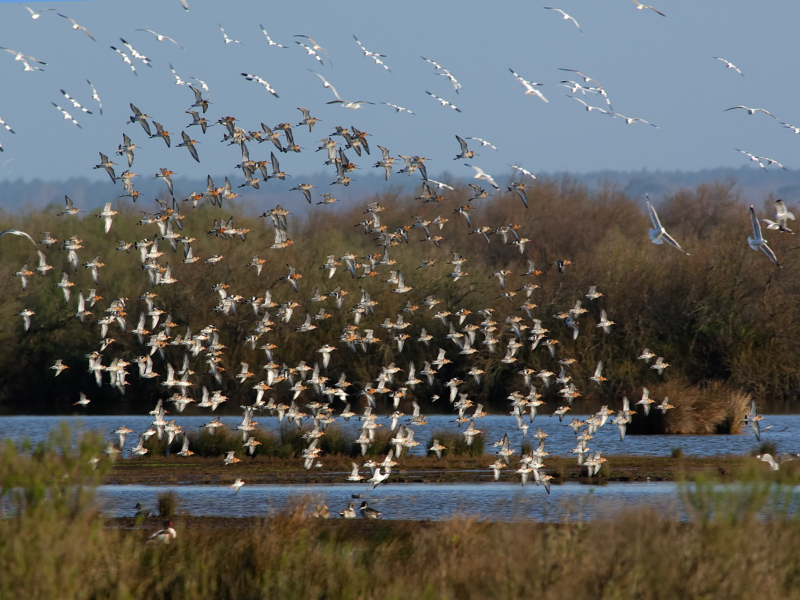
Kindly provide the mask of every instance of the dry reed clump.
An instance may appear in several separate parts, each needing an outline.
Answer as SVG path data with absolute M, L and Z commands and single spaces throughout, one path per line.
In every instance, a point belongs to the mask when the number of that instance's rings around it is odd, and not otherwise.
M 177 514 L 177 510 L 179 501 L 178 495 L 175 490 L 167 490 L 169 491 L 160 492 L 157 496 L 157 508 L 159 516 L 165 518 L 170 518 Z
M 749 410 L 751 395 L 722 382 L 714 382 L 701 386 L 677 380 L 671 380 L 649 387 L 650 397 L 656 401 L 651 407 L 650 414 L 648 418 L 641 413 L 634 417 L 633 423 L 629 427 L 629 433 L 636 434 L 736 434 L 741 430 L 744 418 Z M 675 407 L 664 414 L 655 408 L 665 397 L 669 397 L 669 404 Z

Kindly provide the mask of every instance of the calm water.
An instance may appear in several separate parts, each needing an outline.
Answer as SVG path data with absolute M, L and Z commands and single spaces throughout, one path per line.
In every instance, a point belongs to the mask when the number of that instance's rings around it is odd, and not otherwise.
M 157 494 L 170 489 L 178 494 L 178 510 L 197 516 L 222 516 L 227 517 L 270 516 L 302 502 L 309 512 L 315 504 L 327 504 L 334 518 L 352 501 L 357 509 L 364 500 L 383 513 L 383 519 L 442 520 L 460 516 L 469 516 L 489 520 L 532 520 L 562 522 L 612 517 L 645 507 L 669 518 L 689 519 L 689 513 L 681 497 L 686 488 L 672 482 L 610 483 L 602 486 L 573 483 L 552 486 L 549 496 L 543 487 L 502 481 L 491 483 L 429 484 L 405 484 L 383 485 L 367 493 L 363 484 L 303 485 L 244 485 L 236 495 L 225 486 L 182 486 L 175 488 L 163 486 L 101 486 L 98 491 L 98 503 L 107 516 L 135 516 L 137 502 L 148 508 L 156 507 Z M 796 515 L 800 501 L 800 488 L 782 488 L 772 485 L 773 501 L 764 503 L 758 511 L 762 516 L 784 510 Z M 722 492 L 742 498 L 747 497 L 747 488 L 737 483 L 704 490 L 714 496 Z M 738 500 L 718 505 L 721 510 L 740 510 L 748 503 Z M 361 494 L 361 498 L 353 499 L 352 494 Z M 715 506 L 712 499 L 706 506 Z
M 268 516 L 299 502 L 308 501 L 310 511 L 314 504 L 327 504 L 332 513 L 337 513 L 353 501 L 357 509 L 363 500 L 382 512 L 384 518 L 418 520 L 441 520 L 461 515 L 493 520 L 533 519 L 551 521 L 560 521 L 603 517 L 644 504 L 672 515 L 682 515 L 676 484 L 663 482 L 615 484 L 596 486 L 576 484 L 553 485 L 549 496 L 543 488 L 530 483 L 523 488 L 519 483 L 497 482 L 489 484 L 406 484 L 384 485 L 365 494 L 366 486 L 359 484 L 307 485 L 244 485 L 236 495 L 225 486 L 186 486 L 172 487 L 130 485 L 116 486 L 101 486 L 98 491 L 98 500 L 104 513 L 109 516 L 134 516 L 137 501 L 149 508 L 156 506 L 157 495 L 166 490 L 173 490 L 178 494 L 180 510 L 199 516 L 223 516 L 227 517 Z M 350 495 L 362 493 L 362 498 L 354 499 Z
M 620 443 L 616 425 L 605 424 L 590 443 L 591 448 L 609 454 L 668 456 L 673 448 L 680 447 L 686 455 L 708 456 L 747 453 L 759 444 L 749 428 L 739 435 L 670 435 L 628 436 Z M 152 420 L 150 416 L 90 416 L 84 417 L 12 416 L 0 418 L 0 439 L 19 441 L 25 438 L 37 443 L 62 422 L 67 422 L 72 429 L 82 428 L 107 434 L 123 424 L 138 432 L 147 430 Z M 762 421 L 762 441 L 774 442 L 782 453 L 800 453 L 800 414 L 770 415 Z M 559 423 L 557 417 L 537 416 L 525 441 L 533 445 L 537 441 L 530 436 L 538 426 L 548 433 L 547 451 L 553 454 L 565 454 L 576 446 L 573 431 L 566 425 L 572 416 Z M 523 441 L 521 432 L 517 431 L 515 419 L 507 416 L 489 416 L 476 420 L 476 426 L 486 434 L 487 452 L 491 451 L 490 444 L 508 433 L 513 445 L 518 449 Z M 416 439 L 422 443 L 411 451 L 412 455 L 425 455 L 428 441 L 434 430 L 462 431 L 449 415 L 428 416 L 428 425 L 416 429 Z M 176 415 L 177 423 L 187 431 L 199 431 L 202 424 L 208 422 L 211 417 Z M 255 417 L 261 429 L 278 432 L 281 426 L 277 417 Z M 359 421 L 352 419 L 348 422 L 337 420 L 337 425 L 354 437 L 358 436 Z M 235 427 L 242 419 L 232 416 L 220 419 L 228 426 Z M 137 434 L 129 434 L 125 448 L 130 449 L 137 441 Z M 390 420 L 381 420 L 387 428 L 391 426 Z M 588 415 L 574 415 L 582 420 Z M 771 424 L 772 430 L 763 431 Z M 117 439 L 109 434 L 107 439 Z

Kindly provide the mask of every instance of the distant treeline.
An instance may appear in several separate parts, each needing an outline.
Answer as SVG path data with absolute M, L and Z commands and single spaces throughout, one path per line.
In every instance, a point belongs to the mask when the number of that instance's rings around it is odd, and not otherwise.
M 555 173 L 544 176 L 557 180 L 567 177 L 591 190 L 610 184 L 630 197 L 641 200 L 646 192 L 656 200 L 672 195 L 682 189 L 692 189 L 703 183 L 717 181 L 732 185 L 746 198 L 758 204 L 766 197 L 772 194 L 787 201 L 800 197 L 800 171 L 783 171 L 774 166 L 767 176 L 761 168 L 746 165 L 737 169 L 723 168 L 689 171 L 640 170 L 636 171 L 604 171 L 581 173 Z M 10 179 L 0 181 L 0 210 L 18 211 L 21 207 L 41 208 L 52 202 L 60 203 L 65 193 L 79 204 L 94 208 L 106 202 L 116 202 L 120 192 L 104 174 L 93 181 L 82 177 L 61 181 Z M 238 190 L 249 204 L 259 204 L 267 193 L 298 214 L 305 214 L 307 207 L 301 193 L 289 190 L 300 180 L 314 185 L 321 194 L 331 181 L 330 172 L 297 174 L 289 181 L 272 180 L 257 190 L 247 187 Z M 358 199 L 387 190 L 382 169 L 363 169 L 358 170 L 357 184 L 337 191 L 336 196 L 343 200 Z M 186 198 L 192 192 L 206 190 L 205 177 L 192 178 L 174 175 L 176 197 Z M 142 199 L 157 196 L 164 188 L 163 182 L 153 178 L 151 174 L 142 174 L 134 180 Z M 414 178 L 395 175 L 388 181 L 393 192 L 408 192 L 418 181 Z M 465 178 L 460 169 L 455 169 L 457 177 L 448 172 L 441 173 L 429 169 L 432 177 L 452 185 L 465 185 Z M 240 172 L 227 173 L 234 187 L 243 182 Z M 495 177 L 502 186 L 504 179 L 515 175 L 511 168 L 505 173 L 494 173 Z M 222 184 L 226 172 L 210 172 L 215 183 Z
M 218 264 L 183 264 L 182 244 L 174 253 L 168 241 L 160 241 L 160 264 L 169 265 L 179 284 L 151 287 L 136 250 L 114 252 L 118 241 L 152 239 L 158 227 L 138 225 L 142 210 L 159 210 L 153 202 L 120 200 L 110 233 L 104 235 L 102 218 L 56 217 L 60 204 L 20 215 L 0 214 L 0 229 L 22 229 L 39 241 L 46 230 L 62 241 L 75 234 L 81 237 L 80 264 L 98 255 L 105 264 L 96 287 L 87 268 L 75 273 L 59 243 L 43 251 L 54 268 L 46 276 L 32 275 L 26 292 L 13 274 L 26 263 L 31 271 L 38 265 L 36 250 L 25 238 L 6 235 L 0 241 L 2 297 L 0 310 L 0 408 L 10 412 L 42 413 L 72 410 L 81 390 L 91 399 L 87 412 L 143 412 L 175 392 L 160 385 L 168 368 L 156 352 L 153 369 L 162 377 L 140 380 L 135 363 L 129 366 L 125 395 L 105 384 L 98 389 L 84 356 L 101 348 L 99 320 L 114 298 L 126 298 L 127 334 L 113 323 L 107 335 L 115 339 L 103 353 L 104 366 L 119 357 L 130 362 L 149 351 L 131 334 L 146 306 L 140 295 L 154 290 L 156 305 L 177 324 L 170 336 L 195 334 L 210 323 L 218 327 L 224 372 L 220 386 L 208 372 L 205 352 L 191 358 L 191 397 L 200 401 L 200 386 L 222 390 L 232 411 L 256 398 L 252 386 L 265 376 L 263 343 L 275 343 L 274 360 L 278 365 L 323 362 L 317 350 L 327 343 L 337 347 L 324 374 L 334 383 L 344 373 L 355 411 L 365 400 L 356 393 L 374 384 L 382 368 L 393 362 L 400 368 L 391 389 L 402 387 L 412 361 L 419 372 L 443 348 L 452 363 L 442 366 L 432 387 L 426 381 L 407 392 L 402 408 L 408 413 L 413 398 L 431 412 L 430 399 L 436 393 L 444 410 L 449 399 L 448 379 L 460 377 L 459 391 L 497 411 L 505 411 L 511 391 L 525 392 L 521 368 L 559 372 L 561 357 L 578 359 L 568 370 L 584 402 L 614 403 L 625 393 L 636 401 L 642 387 L 672 380 L 678 388 L 721 382 L 761 398 L 794 399 L 800 387 L 800 241 L 791 234 L 764 230 L 783 268 L 778 268 L 746 244 L 751 227 L 745 201 L 728 184 L 712 183 L 673 195 L 657 205 L 662 223 L 690 255 L 648 242 L 649 220 L 638 201 L 609 186 L 593 191 L 571 180 L 539 180 L 528 189 L 528 211 L 515 194 L 497 192 L 494 197 L 472 201 L 471 228 L 454 209 L 468 203 L 472 189 L 444 190 L 445 201 L 428 203 L 395 194 L 379 195 L 335 211 L 315 206 L 306 217 L 288 216 L 288 249 L 269 249 L 276 239 L 270 219 L 246 214 L 229 201 L 221 209 L 205 204 L 193 210 L 183 203 L 183 235 L 198 238 L 190 244 L 196 257 L 225 256 Z M 390 233 L 407 226 L 407 239 L 388 249 L 394 266 L 376 265 L 377 275 L 354 279 L 343 265 L 330 280 L 322 266 L 329 255 L 355 254 L 363 264 L 366 256 L 383 253 L 377 233 L 364 234 L 367 202 L 381 203 L 380 222 Z M 505 317 L 521 316 L 523 328 L 531 326 L 522 290 L 511 301 L 503 297 L 494 271 L 511 270 L 504 290 L 514 292 L 530 281 L 541 287 L 531 294 L 532 313 L 558 342 L 554 359 L 541 343 L 534 351 L 524 329 L 516 363 L 504 363 L 506 342 L 515 337 Z M 276 317 L 277 308 L 267 309 L 274 324 L 252 347 L 244 343 L 265 312 L 256 317 L 250 305 L 240 301 L 236 315 L 216 312 L 221 296 L 211 288 L 221 282 L 244 301 L 271 292 L 274 303 L 299 302 L 288 325 Z M 492 308 L 499 347 L 490 353 L 479 330 L 472 355 L 462 355 L 435 312 L 470 310 L 464 325 L 479 325 L 483 308 Z M 361 300 L 362 287 L 378 305 L 358 325 L 359 334 L 370 328 L 381 341 L 353 353 L 338 337 L 354 320 L 350 310 Z M 235 227 L 251 229 L 245 241 L 208 235 L 216 220 L 233 216 Z M 495 227 L 516 224 L 519 236 L 529 239 L 522 255 L 512 236 L 468 234 L 477 227 Z M 93 288 L 101 297 L 84 324 L 75 318 L 78 292 Z M 580 333 L 576 341 L 556 314 L 572 308 L 579 299 L 588 311 L 578 319 Z M 450 219 L 441 230 L 431 225 L 430 234 L 444 236 L 437 248 L 415 224 L 417 215 L 432 221 L 437 215 Z M 646 347 L 672 365 L 660 376 L 637 358 Z M 549 390 L 533 378 L 548 411 L 564 403 L 551 377 Z M 333 300 L 311 302 L 317 288 L 326 295 L 338 286 L 349 292 L 340 311 Z M 296 332 L 308 313 L 315 315 L 322 308 L 331 315 L 310 332 Z M 412 292 L 393 294 L 388 272 L 400 270 Z M 76 284 L 68 304 L 56 286 L 63 270 Z M 186 349 L 170 345 L 164 349 L 167 361 L 179 370 Z M 462 268 L 470 275 L 453 282 L 453 251 L 467 259 Z M 279 383 L 265 395 L 289 404 L 288 383 Z M 387 317 L 394 323 L 399 313 L 412 325 L 403 331 L 380 328 Z M 298 293 L 282 278 L 289 273 L 289 264 L 301 275 Z M 615 323 L 607 334 L 597 326 L 602 308 Z M 234 378 L 244 361 L 255 375 L 241 384 Z M 602 388 L 589 380 L 599 360 L 604 364 Z M 259 276 L 248 264 L 255 254 L 268 261 Z M 23 330 L 22 309 L 35 310 L 30 331 Z M 409 335 L 401 353 L 390 339 L 401 332 Z M 57 358 L 70 368 L 58 376 L 49 368 Z M 773 205 L 763 202 L 756 207 L 760 216 L 770 217 Z M 528 269 L 527 259 L 533 260 L 541 275 L 521 277 Z M 434 337 L 429 346 L 417 341 L 423 327 Z M 467 372 L 474 367 L 486 371 L 478 385 Z M 590 301 L 584 297 L 592 285 L 604 296 Z M 431 310 L 421 303 L 431 295 L 442 302 Z M 303 405 L 316 397 L 309 388 L 297 401 Z M 401 312 L 409 301 L 420 307 L 414 312 Z M 561 274 L 554 263 L 567 260 L 571 262 Z M 382 409 L 392 404 L 385 396 L 377 395 Z M 276 207 L 267 193 L 263 211 Z M 434 267 L 418 268 L 424 260 L 434 260 Z M 457 316 L 448 319 L 460 330 Z

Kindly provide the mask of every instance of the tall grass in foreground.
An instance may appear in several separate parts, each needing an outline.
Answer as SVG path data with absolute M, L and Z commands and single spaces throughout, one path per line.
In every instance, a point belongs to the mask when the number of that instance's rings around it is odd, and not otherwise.
M 306 599 L 399 598 L 463 599 L 504 598 L 639 598 L 800 599 L 800 522 L 796 515 L 796 497 L 791 494 L 798 477 L 779 487 L 755 470 L 737 484 L 723 487 L 711 481 L 686 487 L 683 498 L 690 523 L 643 508 L 622 512 L 614 519 L 559 525 L 528 522 L 492 523 L 460 518 L 441 522 L 364 522 L 326 521 L 308 518 L 309 508 L 301 503 L 273 518 L 249 521 L 249 527 L 212 525 L 204 528 L 202 520 L 177 521 L 178 538 L 168 545 L 145 542 L 161 521 L 149 522 L 145 531 L 120 529 L 117 521 L 105 522 L 85 501 L 98 478 L 89 461 L 100 448 L 99 440 L 86 439 L 73 443 L 66 429 L 46 444 L 20 453 L 9 445 L 0 452 L 0 482 L 6 498 L 16 499 L 16 511 L 0 521 L 0 598 L 52 599 L 119 598 L 243 599 L 254 598 Z

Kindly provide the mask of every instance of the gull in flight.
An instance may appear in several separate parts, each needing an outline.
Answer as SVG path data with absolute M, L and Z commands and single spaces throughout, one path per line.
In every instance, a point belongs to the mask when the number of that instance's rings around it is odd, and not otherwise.
M 661 223 L 656 211 L 649 200 L 649 196 L 646 195 L 647 199 L 647 206 L 653 226 L 653 228 L 649 230 L 649 236 L 653 244 L 661 245 L 665 241 L 672 246 L 688 255 L 690 254 L 683 250 L 679 243 L 671 236 L 666 231 Z
M 334 95 L 338 98 L 340 98 L 335 88 L 321 75 L 310 69 L 308 70 L 318 76 L 321 80 L 324 88 L 329 88 L 333 91 Z
M 149 67 L 153 68 L 148 58 L 134 49 L 132 45 L 122 38 L 120 40 L 128 49 L 133 57 L 140 60 Z
M 148 29 L 136 29 L 136 31 L 141 31 L 146 32 L 152 34 L 156 36 L 158 42 L 163 42 L 161 41 L 167 40 L 178 46 L 179 48 L 184 49 L 182 45 L 181 45 L 172 38 L 158 33 L 152 30 Z
M 767 242 L 762 236 L 761 226 L 759 221 L 755 214 L 754 208 L 752 204 L 750 207 L 750 214 L 753 231 L 753 237 L 748 236 L 748 243 L 751 249 L 755 251 L 759 249 L 775 264 L 779 267 L 781 266 L 778 262 L 774 252 L 768 247 Z
M 354 34 L 353 37 L 360 48 L 366 57 L 372 58 L 376 64 L 381 66 L 387 71 L 391 72 L 391 69 L 379 58 L 385 58 L 385 55 L 380 54 L 367 50 Z
M 422 59 L 434 66 L 436 71 L 443 71 L 440 73 L 435 73 L 438 75 L 445 76 L 450 80 L 454 87 L 456 93 L 459 93 L 459 89 L 462 88 L 461 84 L 457 81 L 450 71 L 439 64 L 433 61 L 421 56 Z
M 775 214 L 773 216 L 774 221 L 769 219 L 761 219 L 767 226 L 768 229 L 773 230 L 778 230 L 782 232 L 795 233 L 787 227 L 787 220 L 795 220 L 795 215 L 791 212 L 789 212 L 784 202 L 780 199 L 775 202 Z
M 279 98 L 278 94 L 275 91 L 267 81 L 255 75 L 244 73 L 240 74 L 250 81 L 255 81 L 260 84 L 270 93 L 275 97 Z
M 766 171 L 767 170 L 763 163 L 760 161 L 759 157 L 756 156 L 746 151 L 745 151 L 738 149 L 734 149 L 741 153 L 749 157 L 750 160 L 757 163 L 760 167 Z
M 800 127 L 792 125 L 786 122 L 780 122 L 783 126 L 784 128 L 791 129 L 794 134 L 800 134 Z
M 44 65 L 48 64 L 33 57 L 14 50 L 12 49 L 0 46 L 0 50 L 3 50 L 10 53 L 14 55 L 16 61 L 21 61 L 24 65 L 24 70 L 27 71 L 43 70 L 38 67 L 32 66 L 27 62 L 29 61 Z
M 90 86 L 92 90 L 92 99 L 98 102 L 100 115 L 101 114 L 102 116 L 103 112 L 102 103 L 100 98 L 94 85 L 87 79 L 86 81 Z
M 0 233 L 0 238 L 4 235 L 9 234 L 17 236 L 23 236 L 29 239 L 34 246 L 36 246 L 36 243 L 30 235 L 20 230 L 14 229 L 10 230 L 6 230 Z
M 64 18 L 69 20 L 72 24 L 72 30 L 82 30 L 89 37 L 94 41 L 97 41 L 88 31 L 86 28 L 80 25 L 73 19 L 67 16 L 60 13 L 56 13 L 60 16 Z
M 446 100 L 428 91 L 425 92 L 436 100 L 438 100 L 443 107 L 448 106 L 458 112 L 462 111 L 453 104 Z
M 544 9 L 553 10 L 558 12 L 562 14 L 564 20 L 570 20 L 574 23 L 581 33 L 583 33 L 581 28 L 576 20 L 571 16 L 562 10 L 557 8 L 551 7 L 544 7 Z
M 477 141 L 481 143 L 481 146 L 488 146 L 495 150 L 497 150 L 496 146 L 495 146 L 489 142 L 483 139 L 475 137 L 468 137 L 465 139 L 471 139 Z
M 91 111 L 82 106 L 79 102 L 74 99 L 67 93 L 62 89 L 60 91 L 65 98 L 71 102 L 74 108 L 77 108 L 87 114 L 93 114 Z
M 272 40 L 263 26 L 264 25 L 260 25 L 260 27 L 262 31 L 267 39 L 269 47 L 270 46 L 275 46 L 277 47 L 286 49 L 287 47 L 283 45 L 277 43 Z
M 121 55 L 125 63 L 129 65 L 134 74 L 138 77 L 138 73 L 136 71 L 135 67 L 130 59 L 127 54 L 117 48 L 113 46 L 109 46 L 114 50 Z
M 14 130 L 1 118 L 0 119 L 0 125 L 1 125 L 8 131 L 13 134 L 15 134 Z
M 76 119 L 69 113 L 64 109 L 55 103 L 51 102 L 51 104 L 59 110 L 63 115 L 64 119 L 71 120 L 74 124 L 80 128 L 82 128 Z
M 363 108 L 362 104 L 367 104 L 371 105 L 375 103 L 361 100 L 352 102 L 339 99 L 334 101 L 327 102 L 327 104 L 341 104 L 342 108 L 354 109 L 352 110 Z
M 226 33 L 223 27 L 218 22 L 218 26 L 222 32 L 224 37 L 224 40 L 225 44 L 234 43 L 241 44 L 241 42 L 237 40 L 230 38 Z
M 35 11 L 29 7 L 25 6 L 24 8 L 26 8 L 30 13 L 33 20 L 40 18 L 41 14 L 45 12 L 52 11 L 56 10 L 51 8 L 49 9 L 45 9 L 37 11 Z
M 327 104 L 341 104 L 342 107 L 355 110 L 362 108 L 361 104 L 374 104 L 374 103 L 361 100 L 359 101 L 351 102 L 342 100 L 335 88 L 322 76 L 317 73 L 315 73 L 323 82 L 323 86 L 332 90 L 337 99 L 333 101 L 327 102 Z
M 476 179 L 481 179 L 486 181 L 496 189 L 499 189 L 499 187 L 491 176 L 483 171 L 482 169 L 476 166 L 464 163 L 465 165 L 474 169 L 476 173 L 473 178 Z
M 380 103 L 391 107 L 394 108 L 396 113 L 405 112 L 409 113 L 410 114 L 414 115 L 417 113 L 414 113 L 408 109 L 405 108 L 394 104 L 385 102 Z
M 632 0 L 637 6 L 636 8 L 640 10 L 646 8 L 651 10 L 663 17 L 667 16 L 652 6 L 643 4 L 637 0 Z
M 309 69 L 313 73 L 321 79 L 323 83 L 323 87 L 331 89 L 338 100 L 328 102 L 327 104 L 341 104 L 345 108 L 354 109 L 352 110 L 362 108 L 361 104 L 375 104 L 371 102 L 363 101 L 350 102 L 342 100 L 335 88 L 321 75 Z
M 774 118 L 777 118 L 773 114 L 766 110 L 761 108 L 752 108 L 741 105 L 737 105 L 739 106 L 732 107 L 724 110 L 727 111 L 738 109 L 742 109 L 747 110 L 749 115 L 753 115 L 756 112 L 762 112 Z
M 514 169 L 519 171 L 524 174 L 522 175 L 527 175 L 534 179 L 536 179 L 535 175 L 529 171 L 519 166 L 515 165 L 508 165 L 510 166 Z
M 528 81 L 523 78 L 516 73 L 513 69 L 509 68 L 509 70 L 518 82 L 522 84 L 526 88 L 525 95 L 534 95 L 538 97 L 547 103 L 549 102 L 543 95 L 542 93 L 537 90 L 535 86 L 541 86 L 542 84 L 537 83 Z
M 768 166 L 770 166 L 774 164 L 779 166 L 780 168 L 784 170 L 788 170 L 779 162 L 775 160 L 768 157 L 762 156 L 756 156 L 757 157 L 754 157 L 760 161 L 766 161 Z
M 207 84 L 202 80 L 196 77 L 192 77 L 195 81 L 199 82 L 202 89 L 208 93 L 210 90 Z
M 322 47 L 312 38 L 306 35 L 298 34 L 293 37 L 301 37 L 307 39 L 313 45 L 309 46 L 300 42 L 296 41 L 296 43 L 306 49 L 308 55 L 313 56 L 317 60 L 323 65 L 324 64 L 321 58 L 317 53 L 317 51 L 321 51 L 325 53 L 330 62 L 330 57 L 327 51 Z
M 583 104 L 587 112 L 591 112 L 593 110 L 597 110 L 604 114 L 610 115 L 613 114 L 601 108 L 594 106 L 589 105 L 581 99 L 570 95 L 566 95 L 566 96 L 575 100 Z
M 596 88 L 579 86 L 582 93 L 586 91 L 602 95 L 607 103 L 609 110 L 613 110 L 608 96 L 605 90 L 599 81 L 586 75 L 578 70 L 562 68 L 558 70 L 575 73 L 581 76 L 585 83 L 592 82 L 596 84 Z M 562 84 L 567 83 L 575 83 L 571 81 L 561 81 Z M 573 85 L 573 94 L 575 90 Z
M 181 78 L 174 69 L 171 63 L 170 62 L 169 67 L 173 74 L 176 79 L 175 85 L 187 85 L 187 82 L 181 79 Z
M 744 76 L 740 69 L 734 65 L 734 64 L 727 60 L 723 58 L 714 56 L 716 57 L 712 57 L 714 58 L 724 63 L 725 63 L 726 67 L 734 70 L 738 73 L 743 77 L 745 77 Z
M 614 117 L 619 117 L 625 120 L 627 124 L 631 124 L 637 122 L 641 122 L 647 124 L 656 128 L 658 128 L 658 126 L 643 119 L 639 118 L 635 118 L 627 117 L 619 113 L 612 112 L 606 113 Z

